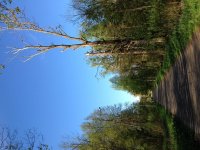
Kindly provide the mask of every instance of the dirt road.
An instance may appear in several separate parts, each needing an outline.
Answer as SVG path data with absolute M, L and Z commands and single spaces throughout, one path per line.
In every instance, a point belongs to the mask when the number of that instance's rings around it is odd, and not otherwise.
M 196 135 L 200 140 L 200 134 L 200 30 L 194 34 L 191 41 L 172 67 L 170 69 L 158 87 L 153 91 L 153 95 L 154 99 L 166 108 L 173 114 L 179 118 L 184 124 L 194 130 Z

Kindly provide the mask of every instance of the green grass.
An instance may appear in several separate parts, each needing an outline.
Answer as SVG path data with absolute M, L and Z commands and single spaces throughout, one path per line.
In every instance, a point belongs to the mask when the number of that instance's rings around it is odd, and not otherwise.
M 178 149 L 177 140 L 176 129 L 175 129 L 173 116 L 166 111 L 162 106 L 158 105 L 159 113 L 161 119 L 163 123 L 164 131 L 163 143 L 162 147 L 164 147 L 161 149 L 166 150 L 176 150 Z
M 158 73 L 157 77 L 156 78 L 156 85 L 160 84 L 159 83 L 163 78 L 165 74 L 174 63 L 175 62 L 177 58 L 186 47 L 190 40 L 191 40 L 193 33 L 195 33 L 200 26 L 200 0 L 184 0 L 182 1 L 183 5 L 183 10 L 178 24 L 171 34 L 167 40 L 165 47 L 166 48 L 166 52 L 162 66 Z M 162 108 L 160 108 L 160 113 L 162 120 L 163 118 L 163 123 L 166 129 L 163 141 L 163 150 L 190 150 L 188 149 L 192 147 L 192 149 L 196 150 L 196 149 L 199 145 L 197 147 L 194 137 L 194 133 L 187 128 L 182 125 L 182 123 L 177 123 L 173 117 Z
M 167 41 L 166 46 L 166 54 L 164 58 L 163 64 L 157 75 L 156 80 L 156 84 L 158 84 L 163 78 L 165 74 L 173 64 L 175 61 L 178 55 L 185 49 L 188 42 L 190 41 L 193 34 L 199 26 L 200 24 L 200 0 L 184 0 L 182 1 L 183 5 L 183 10 L 179 23 Z
M 164 133 L 163 139 L 162 150 L 199 150 L 200 144 L 200 142 L 196 141 L 195 139 L 195 135 L 194 131 L 193 131 L 187 127 L 177 118 L 172 115 L 167 111 L 161 105 L 157 104 L 158 111 L 163 125 Z

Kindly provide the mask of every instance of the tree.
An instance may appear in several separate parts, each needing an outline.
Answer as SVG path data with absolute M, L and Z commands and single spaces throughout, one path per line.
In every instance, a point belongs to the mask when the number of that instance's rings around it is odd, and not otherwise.
M 169 39 L 167 38 L 176 25 L 180 16 L 182 8 L 182 2 L 178 0 L 174 1 L 166 0 L 167 1 L 155 0 L 147 0 L 143 1 L 131 0 L 115 0 L 117 1 L 109 0 L 102 0 L 98 1 L 92 0 L 74 0 L 74 7 L 78 12 L 78 16 L 81 17 L 82 24 L 81 37 L 86 38 L 84 39 L 101 40 L 126 39 L 150 41 L 153 39 L 163 39 L 163 42 L 157 43 L 133 45 L 125 42 L 120 42 L 111 46 L 100 45 L 93 47 L 93 51 L 88 53 L 90 66 L 100 66 L 103 68 L 101 74 L 104 75 L 108 73 L 113 73 L 117 74 L 112 80 L 115 88 L 128 91 L 133 94 L 143 95 L 153 88 L 156 74 L 161 66 L 165 53 L 165 39 Z M 144 61 L 143 57 L 152 58 Z
M 119 54 L 123 54 L 129 52 L 134 55 L 134 54 L 155 53 L 147 48 L 150 46 L 162 45 L 165 41 L 165 35 L 160 35 L 149 33 L 154 30 L 152 24 L 152 17 L 149 18 L 149 14 L 153 16 L 155 12 L 151 14 L 152 10 L 156 9 L 164 5 L 159 3 L 155 3 L 154 0 L 143 1 L 139 1 L 135 0 L 131 1 L 126 0 L 122 2 L 121 0 L 117 0 L 115 1 L 111 0 L 107 1 L 103 0 L 98 1 L 92 0 L 73 0 L 73 7 L 78 11 L 78 16 L 82 18 L 83 23 L 82 24 L 83 29 L 82 29 L 80 37 L 73 37 L 64 32 L 60 25 L 54 28 L 51 27 L 46 29 L 41 27 L 35 23 L 30 21 L 26 18 L 24 14 L 18 7 L 14 8 L 7 6 L 13 0 L 5 0 L 0 3 L 1 8 L 0 10 L 1 30 L 25 30 L 48 34 L 76 41 L 78 43 L 72 44 L 68 44 L 30 45 L 26 45 L 22 48 L 14 48 L 14 53 L 18 53 L 28 49 L 35 49 L 36 53 L 30 56 L 28 60 L 42 53 L 44 53 L 55 48 L 60 48 L 64 51 L 69 49 L 73 49 L 75 50 L 79 48 L 89 46 L 93 47 L 93 50 L 87 54 L 90 55 L 111 55 L 116 53 Z M 179 2 L 166 1 L 165 3 L 169 5 L 163 8 L 168 10 L 168 7 L 175 6 L 179 4 Z M 107 32 L 113 32 L 113 34 L 118 34 L 118 36 L 115 36 Z M 145 48 L 141 50 L 137 47 L 142 47 Z M 127 35 L 129 32 L 133 35 L 131 36 Z M 144 28 L 150 29 L 145 32 Z M 104 33 L 103 37 L 102 38 L 101 33 Z M 125 33 L 124 36 L 119 33 Z M 129 30 L 130 25 L 131 27 L 130 32 Z M 131 28 L 135 26 L 135 29 Z M 126 34 L 125 31 L 129 31 Z M 144 23 L 149 21 L 149 23 Z M 150 34 L 153 36 L 148 36 Z
M 130 150 L 153 149 L 151 150 L 158 149 L 162 149 L 162 143 L 163 133 L 162 122 L 160 119 L 158 111 L 155 105 L 151 102 L 144 102 L 142 103 L 134 104 L 125 106 L 121 105 L 117 105 L 105 107 L 100 108 L 94 111 L 90 116 L 86 118 L 86 122 L 82 124 L 83 135 L 78 137 L 75 141 L 69 142 L 64 142 L 63 145 L 64 148 L 71 148 L 75 150 L 94 150 L 99 149 L 120 150 L 124 149 L 125 150 Z
M 17 130 L 13 130 L 13 131 L 6 127 L 0 127 L 0 150 L 37 150 L 50 150 L 49 145 L 48 145 L 43 142 L 43 138 L 41 134 L 40 134 L 34 129 L 30 129 L 27 131 L 25 133 L 24 137 L 19 137 Z
M 97 49 L 100 46 L 107 49 L 107 53 L 124 53 L 121 51 L 123 51 L 129 47 L 134 47 L 142 45 L 149 45 L 162 43 L 164 42 L 164 38 L 160 37 L 156 38 L 153 38 L 149 40 L 145 40 L 128 38 L 124 38 L 106 39 L 108 40 L 103 39 L 89 40 L 83 37 L 73 37 L 64 32 L 61 26 L 58 26 L 54 28 L 50 28 L 46 29 L 41 27 L 35 23 L 32 22 L 27 19 L 23 13 L 18 7 L 16 8 L 9 8 L 1 2 L 2 9 L 1 12 L 1 26 L 0 31 L 7 30 L 16 30 L 20 31 L 25 30 L 48 34 L 68 39 L 69 40 L 73 40 L 77 42 L 76 44 L 64 44 L 36 45 L 26 45 L 22 48 L 14 48 L 12 52 L 17 53 L 24 51 L 28 49 L 36 49 L 35 54 L 31 55 L 27 60 L 28 60 L 42 53 L 44 53 L 55 48 L 59 48 L 63 49 L 63 51 L 70 49 L 74 49 L 75 50 L 79 48 L 89 46 L 93 47 Z M 92 50 L 89 54 L 93 54 L 96 53 L 96 50 Z M 140 51 L 136 52 L 142 54 L 146 51 L 144 50 Z M 106 51 L 105 50 L 101 51 L 97 53 L 101 53 Z
M 8 6 L 8 3 L 0 3 L 2 7 L 0 21 L 1 19 L 0 30 L 2 31 L 6 30 L 27 31 L 42 33 L 67 39 L 69 43 L 73 40 L 73 44 L 59 44 L 39 45 L 24 44 L 24 47 L 20 48 L 13 48 L 13 54 L 24 52 L 29 49 L 35 50 L 32 54 L 27 57 L 26 61 L 40 54 L 45 53 L 53 49 L 58 48 L 62 49 L 62 52 L 71 49 L 75 50 L 88 46 L 92 49 L 85 55 L 89 56 L 89 61 L 92 66 L 101 66 L 103 69 L 103 74 L 110 73 L 117 73 L 118 80 L 114 83 L 120 83 L 119 87 L 124 87 L 120 89 L 126 89 L 129 91 L 135 91 L 135 93 L 143 93 L 148 91 L 153 85 L 155 75 L 162 62 L 165 52 L 165 43 L 169 33 L 176 24 L 171 22 L 177 22 L 182 6 L 180 0 L 174 1 L 168 0 L 164 1 L 160 0 L 140 0 L 142 1 L 134 0 L 97 0 L 73 0 L 73 7 L 77 10 L 77 14 L 81 20 L 82 29 L 80 32 L 80 37 L 73 37 L 66 33 L 60 25 L 54 28 L 51 27 L 47 28 L 42 27 L 27 19 L 23 12 L 18 7 L 14 8 Z M 124 88 L 125 78 L 134 84 Z M 147 61 L 144 61 L 143 57 L 152 58 Z M 178 8 L 178 13 L 174 13 L 175 8 Z M 136 91 L 137 86 L 139 90 L 143 90 L 140 92 Z
M 2 0 L 4 1 L 0 2 L 0 16 L 1 28 L 6 25 L 9 29 L 10 28 L 14 27 L 16 22 L 17 22 L 19 14 L 21 13 L 21 11 L 19 7 L 11 8 L 7 7 L 9 6 L 11 7 L 12 0 Z

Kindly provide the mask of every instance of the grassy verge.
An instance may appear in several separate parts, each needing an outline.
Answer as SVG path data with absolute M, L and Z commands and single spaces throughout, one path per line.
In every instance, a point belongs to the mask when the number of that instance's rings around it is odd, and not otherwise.
M 166 150 L 178 150 L 177 140 L 176 129 L 175 131 L 174 121 L 172 115 L 167 112 L 162 106 L 158 105 L 158 106 L 160 117 L 163 123 L 164 131 L 163 143 L 162 147 L 164 147 L 161 149 Z
M 182 16 L 181 15 L 180 21 L 178 25 L 171 35 L 167 41 L 166 46 L 166 54 L 164 59 L 163 64 L 161 68 L 158 73 L 156 80 L 156 84 L 158 84 L 162 79 L 164 75 L 175 61 L 177 57 L 185 48 L 190 39 L 191 39 L 192 35 L 200 24 L 200 0 L 184 0 L 182 1 L 183 5 L 183 9 Z
M 162 150 L 199 150 L 200 144 L 200 142 L 196 141 L 194 131 L 193 131 L 184 125 L 183 124 L 179 119 L 174 117 L 160 105 L 158 103 L 157 105 L 158 111 L 163 125 L 164 133 L 163 139 Z

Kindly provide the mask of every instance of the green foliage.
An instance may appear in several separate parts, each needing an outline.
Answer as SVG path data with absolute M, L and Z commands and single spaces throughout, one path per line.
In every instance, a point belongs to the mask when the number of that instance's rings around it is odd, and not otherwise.
M 155 81 L 159 82 L 166 71 L 173 63 L 180 53 L 186 46 L 196 28 L 199 24 L 200 18 L 200 0 L 178 0 L 174 1 L 170 0 L 128 0 L 123 1 L 119 0 L 100 1 L 90 0 L 76 0 L 76 8 L 82 18 L 82 25 L 83 29 L 80 34 L 84 39 L 97 40 L 108 40 L 119 39 L 119 43 L 111 45 L 100 45 L 92 48 L 95 53 L 102 52 L 107 53 L 107 55 L 102 55 L 90 57 L 89 60 L 92 66 L 102 66 L 104 75 L 111 72 L 117 75 L 110 80 L 115 88 L 125 90 L 133 94 L 140 95 L 145 95 L 153 88 Z M 97 110 L 91 115 L 83 125 L 84 134 L 82 139 L 79 139 L 74 146 L 78 145 L 77 149 L 94 149 L 98 148 L 103 149 L 153 149 L 176 150 L 183 148 L 180 141 L 186 137 L 178 135 L 179 131 L 175 128 L 176 124 L 172 116 L 159 106 L 148 104 L 153 107 L 143 107 L 143 101 L 125 109 L 115 114 L 105 110 L 105 108 Z M 157 37 L 165 37 L 165 43 L 147 44 L 144 43 L 136 46 L 129 43 L 124 43 L 124 39 L 139 40 L 149 41 Z M 134 55 L 129 52 L 144 50 L 149 53 L 142 55 Z M 121 115 L 130 108 L 131 113 L 126 116 Z M 151 50 L 158 52 L 154 56 L 150 55 Z M 159 53 L 160 51 L 164 52 L 164 59 Z
M 166 43 L 161 42 L 159 43 L 145 42 L 150 41 L 155 38 L 159 38 L 168 39 L 176 25 L 178 24 L 182 9 L 182 4 L 180 0 L 173 1 L 169 0 L 124 0 L 102 0 L 98 1 L 94 0 L 74 0 L 74 7 L 77 11 L 82 23 L 82 29 L 80 34 L 83 39 L 92 40 L 118 40 L 118 42 L 112 44 L 93 46 L 91 51 L 97 55 L 90 56 L 89 63 L 93 66 L 101 66 L 103 69 L 102 74 L 114 73 L 118 74 L 112 80 L 115 88 L 125 90 L 133 94 L 144 94 L 153 88 L 158 70 L 160 69 L 164 55 L 166 51 L 165 46 Z M 143 41 L 139 44 L 135 44 L 134 40 Z M 137 54 L 133 53 L 137 51 Z M 156 52 L 153 55 L 152 52 Z
M 182 5 L 183 9 L 181 17 L 179 22 L 172 34 L 170 35 L 166 44 L 166 52 L 167 52 L 163 62 L 163 64 L 157 76 L 157 83 L 159 83 L 162 79 L 164 75 L 166 72 L 175 61 L 177 57 L 186 47 L 186 46 L 191 39 L 191 38 L 193 34 L 199 26 L 200 24 L 200 1 L 198 0 L 183 0 Z
M 183 125 L 180 122 L 177 118 L 175 118 L 170 114 L 161 106 L 153 102 L 149 96 L 142 96 L 140 102 L 127 105 L 116 105 L 112 106 L 102 107 L 96 110 L 90 115 L 86 119 L 86 121 L 82 124 L 83 136 L 77 137 L 75 141 L 63 143 L 62 147 L 66 149 L 70 148 L 76 150 L 94 150 L 98 149 L 107 150 L 134 150 L 175 150 L 198 150 L 199 146 L 199 143 L 195 141 L 194 132 L 193 132 Z
M 158 110 L 159 108 L 159 113 L 164 126 L 164 132 L 163 150 L 198 150 L 200 145 L 199 141 L 195 138 L 195 134 L 194 131 L 193 131 L 182 123 L 181 120 L 180 120 L 174 116 L 173 116 L 161 106 L 159 105 L 157 105 Z
M 152 89 L 152 84 L 154 81 L 147 80 L 147 78 L 145 76 L 145 72 L 140 71 L 134 76 L 135 75 L 120 76 L 116 76 L 110 79 L 110 80 L 113 84 L 113 86 L 115 89 L 124 90 L 132 94 L 137 95 L 146 95 L 148 93 L 149 89 Z
M 121 39 L 125 38 L 138 39 L 145 39 L 155 37 L 164 36 L 168 30 L 162 31 L 163 28 L 167 29 L 171 28 L 169 22 L 173 22 L 179 14 L 173 14 L 173 17 L 170 18 L 168 14 L 171 10 L 168 7 L 174 6 L 169 1 L 141 0 L 140 1 L 136 0 L 127 0 L 123 1 L 119 0 L 114 1 L 110 0 L 103 0 L 99 1 L 91 0 L 74 0 L 74 7 L 77 11 L 82 20 L 82 24 L 83 30 L 81 31 L 81 35 L 86 38 L 97 39 Z M 164 5 L 168 5 L 167 7 Z M 180 11 L 176 11 L 177 13 Z
M 62 147 L 75 149 L 80 150 L 94 150 L 98 149 L 121 150 L 121 149 L 128 150 L 134 150 L 132 149 L 140 150 L 144 150 L 149 149 L 147 150 L 163 149 L 164 139 L 166 139 L 165 144 L 169 146 L 172 144 L 169 139 L 170 137 L 165 135 L 165 129 L 164 127 L 166 123 L 163 118 L 166 117 L 160 114 L 162 108 L 161 108 L 154 103 L 150 101 L 146 101 L 144 100 L 139 103 L 125 106 L 119 105 L 111 106 L 100 108 L 96 110 L 88 117 L 87 117 L 86 121 L 82 126 L 83 132 L 83 136 L 78 138 L 74 141 L 68 145 L 64 144 Z
M 157 0 L 139 1 L 135 0 L 129 1 L 123 1 L 123 5 L 120 0 L 116 1 L 99 1 L 97 8 L 101 8 L 102 9 L 98 15 L 98 20 L 94 18 L 97 16 L 90 16 L 89 21 L 84 11 L 86 11 L 93 6 L 88 4 L 95 2 L 91 0 L 84 3 L 84 8 L 80 9 L 83 19 L 83 29 L 80 34 L 85 38 L 92 39 L 108 40 L 113 39 L 124 39 L 128 38 L 132 39 L 149 40 L 156 37 L 164 37 L 167 41 L 162 45 L 157 44 L 147 45 L 143 44 L 135 47 L 132 45 L 120 47 L 120 43 L 116 46 L 105 46 L 93 47 L 93 50 L 98 51 L 102 51 L 109 53 L 109 55 L 104 57 L 100 56 L 89 59 L 92 66 L 102 66 L 104 75 L 111 72 L 116 74 L 119 81 L 114 83 L 114 87 L 129 91 L 127 92 L 138 94 L 152 89 L 155 83 L 159 83 L 162 79 L 165 73 L 174 62 L 177 57 L 186 46 L 199 24 L 200 18 L 200 2 L 197 0 L 178 0 L 174 1 L 166 0 Z M 151 65 L 152 68 L 147 67 L 144 72 L 144 68 L 137 64 L 143 62 L 143 55 L 136 56 L 132 54 L 132 56 L 119 54 L 122 53 L 129 53 L 130 51 L 141 50 L 147 50 L 147 52 L 159 50 L 165 54 L 163 58 L 159 53 L 155 54 L 156 59 L 148 60 L 148 63 L 153 64 L 157 64 L 156 67 Z M 141 73 L 139 82 L 133 72 Z M 138 57 L 142 58 L 137 62 L 131 60 L 138 59 Z M 137 69 L 133 68 L 135 65 L 139 66 Z M 154 70 L 152 75 L 150 70 Z M 148 82 L 150 77 L 152 82 Z M 149 52 L 148 56 L 152 57 Z M 147 78 L 146 74 L 150 75 Z M 145 76 L 142 72 L 146 73 Z M 92 20 L 96 20 L 93 23 Z M 150 66 L 145 64 L 144 66 Z
M 173 116 L 166 111 L 163 107 L 158 105 L 157 107 L 159 108 L 159 113 L 162 119 L 163 124 L 165 129 L 164 135 L 163 150 L 177 150 L 177 137 L 176 130 L 174 124 L 174 120 Z

